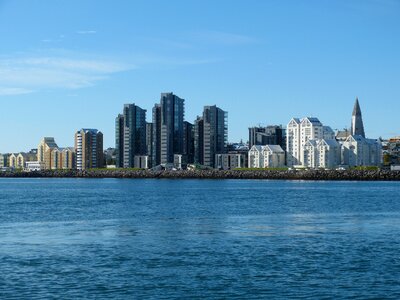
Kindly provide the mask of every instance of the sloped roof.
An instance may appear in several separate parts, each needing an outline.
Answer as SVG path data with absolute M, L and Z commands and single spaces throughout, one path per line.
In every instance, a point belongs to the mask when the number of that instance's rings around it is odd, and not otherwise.
M 353 141 L 361 142 L 365 140 L 365 138 L 360 135 L 349 135 L 346 140 L 346 142 L 350 140 L 355 140 Z
M 260 145 L 253 145 L 250 150 L 250 151 L 255 150 L 259 151 L 260 153 L 262 151 L 262 147 L 264 146 Z
M 265 145 L 264 147 L 268 149 L 269 149 L 269 151 L 280 153 L 285 151 L 281 148 L 281 146 L 279 145 Z
M 293 118 L 289 121 L 288 125 L 289 124 L 293 121 L 298 124 L 300 124 L 300 119 L 298 118 Z
M 315 147 L 319 141 L 319 139 L 309 139 L 305 144 L 305 145 L 309 144 Z
M 338 147 L 339 145 L 339 143 L 334 139 L 323 139 L 319 141 L 321 142 L 319 143 L 324 143 L 328 145 L 329 146 L 334 147 Z
M 302 119 L 301 122 L 305 121 L 306 120 L 307 120 L 314 125 L 317 125 L 322 126 L 322 124 L 319 120 L 318 118 L 314 117 L 306 117 Z

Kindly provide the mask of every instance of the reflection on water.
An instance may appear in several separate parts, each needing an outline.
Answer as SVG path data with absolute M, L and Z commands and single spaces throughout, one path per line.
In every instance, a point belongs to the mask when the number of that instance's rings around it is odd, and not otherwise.
M 0 298 L 82 298 L 86 299 L 127 298 L 280 298 L 313 298 L 318 299 L 355 298 L 400 299 L 400 204 L 399 183 L 381 182 L 315 182 L 226 180 L 222 181 L 194 180 L 113 180 L 48 179 L 44 180 L 0 179 Z

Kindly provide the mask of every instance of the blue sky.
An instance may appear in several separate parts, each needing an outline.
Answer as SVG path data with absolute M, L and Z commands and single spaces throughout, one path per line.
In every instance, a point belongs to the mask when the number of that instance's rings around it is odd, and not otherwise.
M 104 147 L 114 146 L 114 122 L 124 103 L 134 103 L 148 110 L 147 119 L 151 122 L 151 108 L 159 100 L 161 92 L 172 92 L 185 99 L 186 119 L 192 122 L 202 111 L 204 105 L 216 105 L 228 111 L 229 141 L 248 140 L 248 126 L 260 124 L 287 124 L 291 117 L 315 116 L 334 129 L 349 126 L 355 97 L 359 97 L 367 136 L 372 137 L 400 135 L 399 115 L 400 107 L 400 1 L 390 0 L 336 1 L 222 1 L 18 1 L 0 1 L 0 126 L 0 152 L 25 151 L 37 146 L 42 136 L 54 136 L 59 146 L 73 146 L 74 132 L 83 127 L 97 128 L 104 133 Z

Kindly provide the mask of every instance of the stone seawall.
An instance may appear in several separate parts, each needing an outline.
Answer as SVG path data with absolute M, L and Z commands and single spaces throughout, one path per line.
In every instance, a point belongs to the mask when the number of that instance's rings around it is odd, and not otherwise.
M 191 171 L 187 170 L 171 171 L 130 170 L 122 170 L 102 169 L 100 170 L 87 170 L 83 171 L 71 170 L 48 170 L 36 172 L 0 172 L 0 177 L 5 177 L 10 178 L 14 177 L 19 178 L 160 178 L 179 179 L 183 178 L 192 179 L 270 179 L 293 180 L 335 180 L 384 181 L 400 181 L 400 171 L 378 170 L 347 170 L 343 171 L 333 170 L 294 170 L 286 171 L 264 170 L 232 170 L 228 171 L 212 170 Z

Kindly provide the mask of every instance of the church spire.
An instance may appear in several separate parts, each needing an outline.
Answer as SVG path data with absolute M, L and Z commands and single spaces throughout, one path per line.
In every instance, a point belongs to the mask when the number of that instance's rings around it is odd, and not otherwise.
M 365 135 L 363 123 L 361 111 L 358 99 L 358 97 L 356 97 L 352 115 L 351 130 L 351 134 L 354 135 L 359 135 L 365 138 Z

